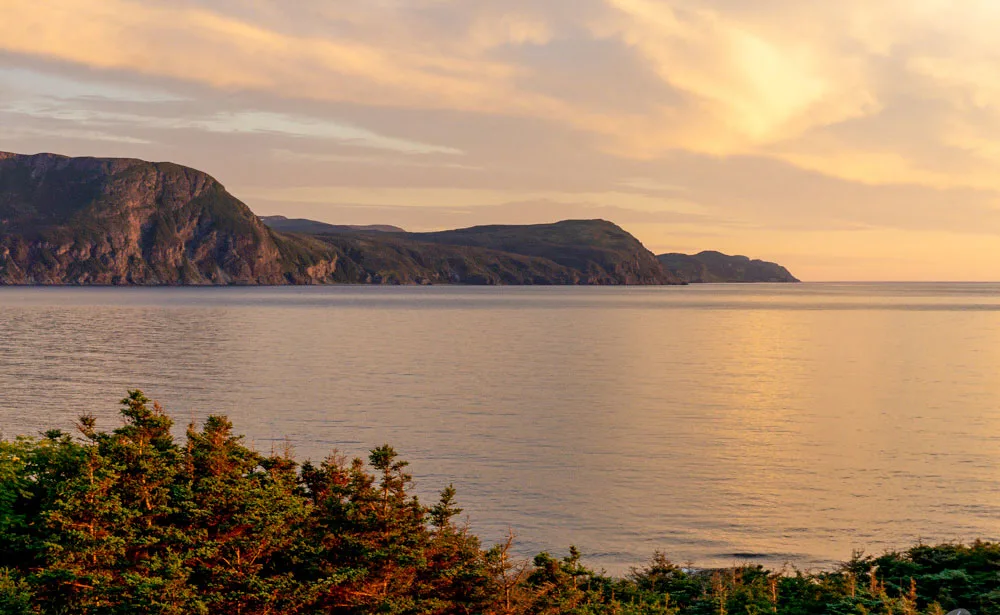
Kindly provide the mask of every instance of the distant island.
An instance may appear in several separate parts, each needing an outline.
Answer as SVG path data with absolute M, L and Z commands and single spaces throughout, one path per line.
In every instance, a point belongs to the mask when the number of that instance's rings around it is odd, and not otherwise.
M 119 158 L 73 158 L 51 154 L 24 155 L 0 152 L 0 285 L 268 285 L 357 283 L 361 284 L 662 285 L 718 281 L 796 281 L 785 269 L 780 277 L 746 259 L 751 265 L 723 265 L 705 260 L 703 268 L 676 265 L 678 255 L 655 256 L 632 235 L 611 222 L 600 220 L 571 220 L 541 225 L 497 225 L 428 233 L 410 233 L 392 225 L 342 225 L 278 216 L 260 218 L 209 174 L 176 164 Z M 704 253 L 689 258 L 704 261 Z

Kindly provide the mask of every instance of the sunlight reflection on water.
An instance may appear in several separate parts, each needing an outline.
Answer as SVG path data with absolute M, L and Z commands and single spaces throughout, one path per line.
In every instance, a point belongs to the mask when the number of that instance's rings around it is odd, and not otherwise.
M 679 288 L 450 288 L 0 289 L 0 427 L 6 435 L 70 426 L 80 413 L 94 412 L 108 428 L 118 425 L 115 402 L 132 386 L 162 401 L 181 423 L 223 412 L 262 450 L 290 439 L 299 457 L 324 457 L 333 447 L 354 456 L 389 441 L 410 460 L 424 500 L 452 481 L 475 531 L 491 542 L 513 526 L 524 554 L 578 545 L 594 566 L 620 572 L 660 549 L 677 561 L 715 566 L 758 555 L 757 561 L 815 566 L 849 557 L 853 548 L 880 549 L 924 541 L 998 538 L 1000 448 L 1000 284 L 811 284 L 791 286 L 707 286 Z

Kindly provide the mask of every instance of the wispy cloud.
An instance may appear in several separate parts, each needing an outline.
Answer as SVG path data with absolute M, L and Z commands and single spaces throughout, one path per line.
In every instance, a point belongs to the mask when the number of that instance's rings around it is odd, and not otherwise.
M 674 147 L 720 154 L 745 153 L 760 145 L 791 138 L 815 126 L 822 126 L 877 112 L 880 104 L 865 82 L 864 66 L 853 58 L 833 55 L 804 38 L 766 30 L 708 8 L 684 9 L 651 0 L 608 0 L 622 14 L 616 19 L 594 25 L 596 34 L 617 37 L 638 50 L 662 79 L 686 94 L 683 105 L 674 111 L 676 120 L 662 130 L 648 133 L 642 139 L 651 141 L 646 147 Z
M 391 44 L 337 37 L 295 36 L 219 12 L 186 6 L 163 6 L 131 0 L 106 0 L 96 3 L 85 0 L 53 0 L 40 4 L 16 0 L 4 0 L 0 5 L 4 18 L 0 23 L 0 46 L 7 51 L 35 55 L 105 69 L 121 69 L 231 89 L 253 89 L 310 98 L 392 105 L 414 104 L 460 108 L 501 107 L 503 103 L 493 97 L 504 92 L 504 85 L 517 71 L 516 67 L 483 59 L 470 59 L 417 48 L 396 48 Z
M 6 92 L 9 98 L 14 95 L 36 99 L 48 98 L 63 101 L 110 100 L 122 102 L 178 102 L 186 99 L 160 88 L 138 87 L 97 80 L 86 80 L 70 78 L 66 76 L 30 70 L 23 68 L 0 66 L 0 92 Z
M 350 124 L 278 113 L 257 111 L 246 111 L 242 112 L 225 112 L 203 119 L 191 119 L 178 121 L 178 127 L 202 129 L 212 132 L 233 133 L 273 133 L 304 138 L 325 139 L 362 147 L 388 150 L 408 154 L 433 154 L 462 155 L 462 151 L 455 148 L 429 144 L 387 136 Z
M 73 140 L 87 142 L 115 143 L 137 145 L 150 145 L 151 141 L 135 137 L 87 129 L 63 128 L 59 129 L 45 128 L 21 125 L 4 128 L 4 135 L 6 139 L 19 138 L 55 138 L 63 140 Z
M 88 141 L 125 153 L 171 157 L 218 167 L 230 187 L 250 199 L 305 208 L 330 203 L 452 211 L 497 208 L 506 203 L 546 203 L 547 212 L 590 211 L 603 207 L 668 216 L 671 222 L 640 221 L 646 240 L 659 246 L 716 231 L 719 241 L 745 253 L 778 241 L 796 255 L 809 249 L 867 254 L 883 263 L 910 262 L 915 276 L 928 266 L 917 237 L 967 264 L 981 257 L 983 243 L 955 238 L 1000 231 L 995 213 L 1000 202 L 1000 42 L 995 33 L 1000 7 L 994 0 L 842 0 L 834 3 L 770 0 L 360 0 L 282 2 L 221 0 L 0 0 L 0 104 L 6 141 L 33 149 L 35 141 L 80 152 Z M 504 215 L 529 217 L 527 208 L 506 207 Z M 887 241 L 903 254 L 889 260 Z M 825 228 L 833 234 L 829 240 L 812 236 Z M 732 230 L 754 228 L 753 237 Z
M 49 0 L 43 3 L 2 0 L 0 47 L 10 52 L 59 60 L 104 70 L 130 71 L 229 90 L 259 91 L 279 96 L 403 108 L 425 108 L 537 118 L 596 135 L 599 146 L 619 156 L 649 158 L 677 149 L 719 155 L 748 154 L 776 157 L 811 169 L 853 179 L 862 176 L 847 159 L 853 144 L 845 139 L 832 146 L 828 134 L 813 147 L 811 132 L 881 114 L 901 93 L 933 96 L 952 91 L 964 103 L 986 106 L 1000 98 L 995 85 L 994 38 L 987 27 L 996 5 L 985 0 L 965 2 L 961 11 L 935 0 L 793 4 L 773 1 L 737 10 L 723 0 L 582 0 L 574 4 L 555 2 L 544 11 L 529 3 L 469 2 L 302 3 L 301 11 L 317 23 L 291 22 L 268 1 L 235 14 L 223 3 L 162 4 L 129 0 Z M 539 66 L 529 56 L 504 53 L 502 49 L 543 46 L 566 40 L 581 45 L 608 39 L 634 50 L 638 60 L 680 95 L 673 101 L 650 100 L 644 112 L 608 109 L 605 104 L 530 87 Z M 411 145 L 348 126 L 314 125 L 278 114 L 252 111 L 203 123 L 206 130 L 268 125 L 287 133 L 304 132 L 405 148 Z M 920 181 L 922 166 L 913 164 L 907 151 L 886 151 L 870 157 L 876 169 L 886 169 L 887 181 Z M 954 45 L 955 52 L 944 56 L 923 43 L 928 37 Z M 930 135 L 929 142 L 954 146 L 948 135 Z M 896 61 L 894 71 L 884 74 L 886 56 Z M 975 151 L 984 149 L 965 140 L 956 144 Z M 878 172 L 868 174 L 867 181 L 878 181 Z
M 271 150 L 272 156 L 278 160 L 295 162 L 357 164 L 379 167 L 402 167 L 430 169 L 452 169 L 468 171 L 483 171 L 484 167 L 442 160 L 430 161 L 423 157 L 405 156 L 382 156 L 300 152 L 280 148 Z M 409 150 L 398 150 L 408 154 Z
M 0 111 L 35 118 L 44 118 L 93 126 L 141 126 L 146 129 L 179 130 L 198 130 L 212 133 L 277 135 L 297 138 L 327 140 L 357 147 L 379 149 L 408 154 L 443 154 L 451 156 L 462 155 L 462 151 L 455 148 L 430 144 L 383 135 L 348 123 L 281 113 L 258 111 L 224 111 L 204 116 L 175 117 L 87 108 L 64 100 L 35 100 L 14 101 L 6 104 L 0 103 Z

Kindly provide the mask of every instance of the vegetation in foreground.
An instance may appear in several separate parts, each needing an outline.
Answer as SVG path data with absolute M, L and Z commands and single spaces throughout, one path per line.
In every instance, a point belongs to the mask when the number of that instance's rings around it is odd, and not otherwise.
M 1000 544 L 917 546 L 905 552 L 873 557 L 859 555 L 833 571 L 817 573 L 746 566 L 722 570 L 684 571 L 660 555 L 622 579 L 609 577 L 583 567 L 576 549 L 560 559 L 544 553 L 525 563 L 512 558 L 510 542 L 484 549 L 476 538 L 456 523 L 455 490 L 447 487 L 433 506 L 425 506 L 410 494 L 406 465 L 388 445 L 372 450 L 367 463 L 333 455 L 319 464 L 297 464 L 288 453 L 263 455 L 245 446 L 225 417 L 210 417 L 201 428 L 190 426 L 183 442 L 171 437 L 172 419 L 137 390 L 122 401 L 123 426 L 110 432 L 98 431 L 93 417 L 81 417 L 77 438 L 56 429 L 39 437 L 0 441 L 0 613 L 6 615 L 43 614 L 401 614 L 657 614 L 661 615 L 938 614 L 962 606 L 976 615 L 1000 613 Z

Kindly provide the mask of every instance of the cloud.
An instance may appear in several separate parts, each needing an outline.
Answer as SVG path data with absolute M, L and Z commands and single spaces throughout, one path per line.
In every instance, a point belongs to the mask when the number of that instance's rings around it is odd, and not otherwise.
M 61 140 L 66 139 L 87 142 L 104 142 L 137 145 L 148 145 L 152 142 L 144 139 L 94 130 L 69 128 L 54 129 L 20 125 L 6 128 L 4 132 L 7 139 L 21 139 L 56 138 Z
M 410 155 L 403 157 L 370 156 L 351 154 L 317 153 L 298 152 L 286 149 L 278 148 L 271 151 L 272 156 L 278 160 L 296 162 L 370 165 L 376 167 L 403 167 L 423 169 L 454 169 L 468 171 L 482 171 L 484 167 L 445 161 L 428 161 L 422 157 L 418 158 Z M 402 153 L 409 153 L 406 149 Z
M 773 157 L 854 180 L 861 174 L 843 161 L 855 145 L 826 134 L 813 146 L 813 132 L 878 115 L 893 104 L 892 86 L 910 76 L 896 73 L 884 81 L 876 60 L 935 26 L 954 38 L 965 19 L 947 20 L 946 3 L 929 0 L 880 4 L 851 0 L 836 4 L 760 1 L 750 10 L 727 1 L 583 0 L 542 5 L 526 2 L 380 2 L 300 3 L 292 14 L 274 2 L 237 3 L 52 0 L 40 4 L 17 0 L 0 0 L 5 19 L 0 24 L 0 47 L 14 53 L 74 63 L 107 71 L 129 71 L 231 91 L 257 91 L 288 98 L 537 118 L 593 136 L 593 146 L 621 157 L 652 159 L 678 149 L 722 156 L 750 154 Z M 573 72 L 575 84 L 564 77 L 573 56 L 607 43 L 633 51 L 615 58 L 619 65 L 597 74 L 604 86 L 588 89 L 575 85 L 590 78 L 586 71 Z M 905 150 L 878 153 L 876 168 L 887 169 L 886 181 L 919 181 L 920 169 Z M 931 56 L 902 61 L 903 70 L 927 75 L 943 73 L 970 85 L 988 68 L 954 71 Z M 559 47 L 567 55 L 561 64 L 546 65 L 535 49 Z M 291 121 L 261 113 L 258 122 L 288 125 Z M 988 2 L 972 2 L 984 18 Z M 630 93 L 628 97 L 603 96 L 603 91 Z M 373 144 L 378 137 L 358 134 L 357 138 Z M 642 70 L 648 70 L 661 87 L 654 87 Z M 962 53 L 975 59 L 977 46 Z
M 369 104 L 410 105 L 464 109 L 499 110 L 510 104 L 502 95 L 511 93 L 507 86 L 519 69 L 500 62 L 449 55 L 430 49 L 394 48 L 391 44 L 335 37 L 295 36 L 203 8 L 163 6 L 127 0 L 103 0 L 100 4 L 84 0 L 53 0 L 39 4 L 22 0 L 3 0 L 0 5 L 4 18 L 0 23 L 0 47 L 8 51 L 66 61 L 102 69 L 122 69 L 227 89 L 260 90 L 306 98 L 355 101 Z M 512 26 L 508 30 L 530 38 L 530 30 Z
M 363 216 L 361 207 L 435 221 L 484 219 L 535 220 L 535 211 L 581 218 L 599 211 L 633 220 L 650 244 L 715 248 L 767 255 L 766 242 L 788 247 L 780 253 L 827 264 L 839 253 L 866 254 L 881 263 L 917 262 L 910 271 L 929 270 L 915 237 L 963 258 L 981 258 L 985 233 L 1000 234 L 1000 44 L 995 34 L 1000 8 L 996 0 L 842 0 L 834 3 L 774 0 L 312 0 L 298 2 L 221 0 L 0 0 L 0 114 L 5 148 L 111 153 L 180 160 L 218 174 L 242 198 L 272 206 Z M 953 249 L 970 236 L 978 251 Z
M 93 99 L 132 102 L 178 102 L 186 99 L 160 89 L 146 88 L 110 83 L 105 83 L 71 78 L 61 75 L 47 74 L 22 68 L 8 67 L 0 67 L 0 92 L 4 92 L 8 97 L 25 96 L 33 99 L 48 98 L 64 101 L 84 101 Z
M 363 147 L 388 150 L 408 154 L 433 154 L 462 155 L 461 151 L 451 147 L 428 144 L 409 140 L 385 136 L 363 128 L 344 123 L 271 112 L 249 111 L 224 112 L 202 119 L 190 119 L 177 122 L 179 127 L 198 128 L 212 132 L 249 133 L 274 133 L 302 138 L 325 139 Z
M 321 205 L 326 204 L 350 204 L 354 206 L 445 208 L 462 209 L 488 207 L 513 202 L 534 202 L 565 203 L 595 207 L 611 206 L 636 211 L 704 216 L 707 212 L 703 206 L 688 200 L 677 198 L 667 198 L 626 191 L 578 192 L 448 188 L 379 187 L 340 185 L 327 186 L 247 187 L 240 194 L 249 201 L 255 200 L 291 204 Z
M 622 15 L 617 21 L 595 25 L 597 34 L 617 37 L 638 50 L 664 80 L 688 95 L 677 121 L 668 127 L 678 135 L 672 140 L 662 131 L 652 133 L 662 147 L 672 146 L 709 153 L 728 154 L 749 152 L 754 146 L 786 139 L 815 126 L 826 125 L 877 112 L 880 104 L 866 85 L 863 64 L 854 59 L 835 56 L 808 40 L 797 40 L 794 35 L 781 37 L 756 31 L 752 25 L 729 18 L 723 13 L 704 9 L 681 10 L 654 0 L 608 0 Z
M 470 30 L 468 38 L 473 47 L 483 50 L 504 46 L 545 45 L 553 39 L 553 33 L 548 24 L 543 20 L 536 17 L 514 14 L 502 14 L 500 15 L 488 15 L 478 18 Z
M 682 193 L 688 190 L 684 187 L 679 185 L 665 183 L 657 180 L 644 177 L 631 177 L 619 181 L 618 185 L 624 188 L 632 189 L 640 192 L 651 193 Z
M 535 78 L 532 64 L 499 59 L 496 47 L 545 46 L 557 37 L 546 18 L 525 7 L 520 13 L 483 3 L 458 26 L 429 33 L 433 45 L 413 34 L 428 28 L 410 11 L 413 33 L 391 25 L 391 39 L 375 32 L 373 19 L 399 17 L 398 5 L 341 11 L 325 17 L 331 26 L 342 26 L 343 37 L 285 33 L 245 19 L 193 5 L 167 6 L 130 0 L 53 0 L 40 4 L 6 0 L 1 5 L 6 18 L 0 25 L 0 46 L 8 51 L 75 63 L 106 70 L 126 70 L 231 90 L 256 90 L 300 98 L 385 106 L 430 108 L 536 117 L 568 125 L 603 139 L 604 147 L 622 156 L 650 157 L 677 148 L 723 154 L 744 152 L 750 147 L 790 136 L 817 123 L 832 122 L 869 112 L 875 106 L 872 98 L 856 81 L 854 63 L 832 59 L 797 41 L 775 41 L 713 11 L 676 11 L 648 0 L 609 0 L 616 11 L 579 11 L 604 26 L 601 35 L 638 49 L 664 81 L 688 95 L 679 107 L 650 102 L 642 112 L 625 112 L 589 101 L 524 86 Z
M 167 116 L 89 108 L 77 101 L 66 102 L 60 99 L 31 99 L 0 104 L 0 110 L 9 114 L 91 126 L 112 127 L 124 127 L 141 126 L 145 129 L 172 130 L 198 130 L 212 133 L 280 135 L 286 137 L 324 140 L 357 147 L 377 149 L 412 155 L 442 154 L 450 156 L 463 155 L 462 151 L 454 148 L 387 136 L 348 123 L 283 113 L 247 110 L 243 111 L 221 111 L 210 114 L 181 116 Z M 146 142 L 130 137 L 120 137 L 123 142 Z

